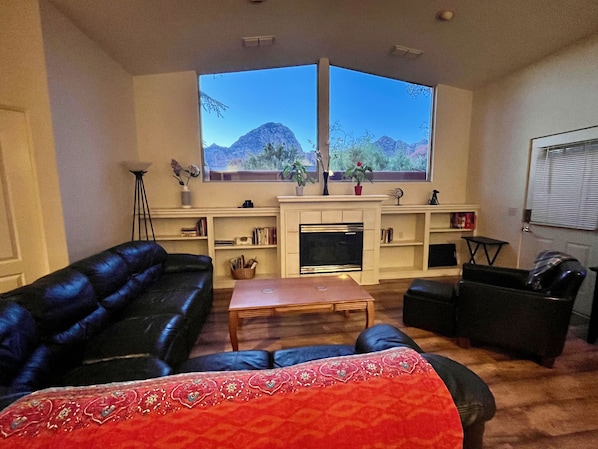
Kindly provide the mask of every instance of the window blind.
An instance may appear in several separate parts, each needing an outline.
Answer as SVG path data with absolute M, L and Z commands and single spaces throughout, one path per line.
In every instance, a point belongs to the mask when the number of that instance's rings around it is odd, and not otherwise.
M 533 184 L 532 223 L 586 230 L 598 230 L 598 139 L 575 143 L 537 148 L 534 156 L 535 170 Z

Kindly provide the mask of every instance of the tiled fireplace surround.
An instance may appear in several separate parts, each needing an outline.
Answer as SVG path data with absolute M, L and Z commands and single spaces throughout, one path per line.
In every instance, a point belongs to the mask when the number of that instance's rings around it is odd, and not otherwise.
M 282 271 L 282 277 L 299 277 L 300 268 L 299 255 L 299 224 L 352 223 L 363 222 L 364 226 L 363 255 L 363 271 L 347 273 L 361 284 L 378 284 L 378 274 L 379 247 L 377 243 L 380 233 L 381 203 L 388 199 L 387 195 L 336 195 L 332 196 L 277 196 L 280 207 L 280 220 L 279 241 Z

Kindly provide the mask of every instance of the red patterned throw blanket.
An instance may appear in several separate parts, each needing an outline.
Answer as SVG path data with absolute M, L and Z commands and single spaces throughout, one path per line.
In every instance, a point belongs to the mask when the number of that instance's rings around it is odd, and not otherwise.
M 35 448 L 86 449 L 114 447 L 123 448 L 291 448 L 396 448 L 415 449 L 419 448 L 454 449 L 461 448 L 463 435 L 458 412 L 445 385 L 432 368 L 417 352 L 406 348 L 395 348 L 380 352 L 324 359 L 284 368 L 262 371 L 242 371 L 180 374 L 157 379 L 83 387 L 49 389 L 36 392 L 14 403 L 0 413 L 0 448 Z

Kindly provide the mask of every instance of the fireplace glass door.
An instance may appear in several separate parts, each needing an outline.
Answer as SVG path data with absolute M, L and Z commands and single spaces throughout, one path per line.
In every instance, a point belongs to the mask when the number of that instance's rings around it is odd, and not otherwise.
M 363 237 L 363 223 L 341 223 L 337 224 L 300 224 L 300 274 L 331 273 L 337 272 L 362 271 Z

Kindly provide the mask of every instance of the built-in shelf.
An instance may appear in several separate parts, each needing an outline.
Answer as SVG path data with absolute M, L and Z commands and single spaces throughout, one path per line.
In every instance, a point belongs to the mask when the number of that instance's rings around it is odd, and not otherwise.
M 431 228 L 429 233 L 456 233 L 471 232 L 475 231 L 473 229 L 455 228 Z
M 238 237 L 251 237 L 254 229 L 261 227 L 270 227 L 274 228 L 278 226 L 279 209 L 275 207 L 258 208 L 164 208 L 152 209 L 151 213 L 157 236 L 156 240 L 169 252 L 182 252 L 208 255 L 212 258 L 214 267 L 214 287 L 219 288 L 229 288 L 234 286 L 234 281 L 230 272 L 230 259 L 243 254 L 246 258 L 257 257 L 258 265 L 256 269 L 256 278 L 266 278 L 279 277 L 279 257 L 277 244 L 259 245 L 254 244 L 246 245 L 217 245 L 216 241 L 222 240 L 233 241 Z M 200 219 L 204 221 L 207 231 L 207 236 L 196 236 L 190 237 L 177 235 L 183 227 L 193 227 Z
M 381 248 L 390 247 L 398 247 L 402 246 L 406 247 L 411 246 L 423 246 L 425 242 L 421 241 L 410 240 L 410 241 L 404 240 L 406 241 L 394 241 L 387 243 L 382 243 L 380 244 Z
M 250 249 L 276 249 L 278 245 L 215 245 L 214 249 L 217 250 L 231 250 L 240 251 Z
M 381 212 L 381 228 L 387 230 L 392 227 L 393 240 L 387 243 L 381 243 L 379 270 L 380 279 L 450 275 L 455 275 L 460 272 L 459 263 L 467 260 L 467 249 L 461 239 L 461 235 L 471 235 L 476 230 L 453 227 L 452 220 L 456 214 L 467 212 L 477 215 L 480 206 L 468 204 L 456 205 L 431 205 L 383 206 Z M 458 266 L 446 267 L 428 267 L 428 261 L 430 244 L 454 243 L 457 249 Z
M 460 270 L 459 266 L 428 268 L 428 253 L 430 244 L 456 243 L 459 264 L 467 262 L 469 255 L 461 236 L 476 234 L 474 229 L 459 229 L 451 227 L 451 214 L 465 212 L 478 214 L 479 206 L 470 204 L 458 205 L 422 205 L 382 206 L 383 202 L 389 198 L 385 195 L 332 195 L 328 196 L 283 196 L 277 197 L 281 207 L 247 208 L 160 208 L 151 210 L 157 241 L 170 252 L 183 252 L 210 255 L 214 264 L 214 284 L 216 288 L 232 288 L 235 282 L 230 273 L 230 258 L 243 255 L 247 258 L 257 257 L 256 278 L 294 277 L 299 276 L 299 259 L 298 230 L 301 223 L 363 222 L 365 227 L 364 238 L 364 268 L 362 272 L 356 272 L 349 274 L 362 284 L 375 284 L 381 279 L 451 275 L 457 275 Z M 277 243 L 265 245 L 216 245 L 217 240 L 233 240 L 237 237 L 252 236 L 252 229 L 260 227 L 277 227 Z M 193 227 L 202 218 L 207 228 L 207 236 L 179 236 L 182 227 Z M 393 241 L 380 244 L 381 229 L 393 228 Z
M 178 241 L 199 240 L 207 240 L 208 236 L 189 236 L 191 237 L 186 236 L 166 235 L 156 235 L 156 240 L 161 241 Z

